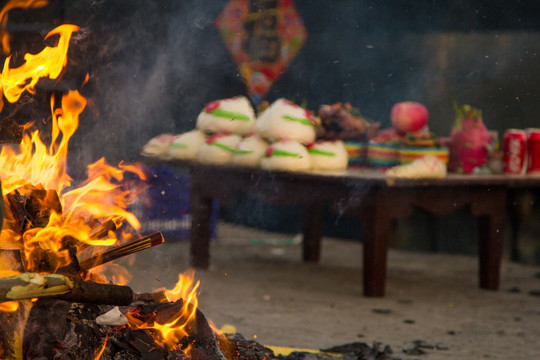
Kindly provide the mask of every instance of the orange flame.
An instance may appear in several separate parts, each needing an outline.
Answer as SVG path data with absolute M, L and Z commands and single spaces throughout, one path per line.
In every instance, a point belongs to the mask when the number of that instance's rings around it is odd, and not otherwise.
M 2 49 L 5 55 L 10 53 L 10 36 L 6 31 L 8 19 L 8 12 L 13 9 L 18 8 L 40 8 L 46 6 L 49 2 L 46 0 L 10 0 L 4 7 L 0 12 L 0 34 Z
M 24 59 L 24 64 L 16 68 L 10 68 L 11 56 L 6 59 L 2 74 L 2 82 L 3 92 L 7 100 L 12 103 L 17 101 L 24 91 L 35 93 L 35 86 L 40 78 L 47 77 L 51 79 L 57 79 L 60 75 L 67 62 L 67 55 L 70 39 L 73 32 L 79 29 L 76 25 L 64 24 L 50 31 L 45 38 L 46 39 L 54 35 L 59 35 L 58 46 L 51 47 L 47 46 L 39 54 L 25 54 Z
M 15 301 L 9 301 L 1 303 L 0 304 L 0 312 L 14 312 L 18 310 L 19 306 L 19 302 Z
M 62 100 L 62 109 L 53 110 L 54 96 L 51 100 L 51 108 L 53 112 L 51 144 L 48 148 L 39 138 L 39 131 L 34 131 L 30 135 L 26 134 L 18 147 L 17 151 L 12 147 L 3 147 L 0 153 L 0 163 L 2 178 L 3 193 L 9 193 L 22 187 L 27 184 L 34 186 L 41 184 L 45 189 L 57 190 L 59 192 L 71 184 L 71 179 L 66 172 L 68 142 L 78 126 L 78 118 L 85 106 L 86 101 L 77 91 L 70 91 Z M 62 132 L 62 140 L 57 145 L 57 140 L 60 132 Z
M 131 280 L 133 276 L 124 266 L 117 264 L 113 263 L 109 263 L 97 267 L 94 269 L 92 269 L 92 275 L 95 275 L 87 280 L 89 280 L 96 282 L 102 282 L 98 279 L 107 279 L 111 282 L 118 285 L 127 285 Z
M 36 272 L 39 255 L 33 260 L 32 253 L 38 254 L 42 251 L 52 251 L 56 255 L 54 267 L 58 268 L 71 262 L 68 251 L 64 249 L 63 239 L 70 238 L 76 239 L 76 247 L 81 248 L 90 245 L 110 246 L 120 241 L 112 231 L 104 238 L 97 240 L 90 237 L 92 229 L 90 225 L 96 220 L 102 222 L 112 219 L 116 223 L 125 221 L 136 231 L 141 227 L 138 219 L 126 209 L 134 200 L 141 188 L 135 189 L 122 186 L 125 173 L 130 172 L 144 178 L 142 171 L 134 165 L 118 168 L 108 165 L 103 158 L 88 167 L 88 178 L 79 188 L 69 189 L 72 179 L 67 173 L 68 143 L 78 126 L 79 117 L 86 105 L 86 99 L 73 89 L 63 96 L 60 107 L 56 107 L 57 101 L 53 95 L 50 103 L 52 116 L 50 142 L 48 146 L 41 141 L 39 131 L 30 132 L 30 125 L 26 128 L 22 141 L 18 146 L 4 147 L 0 153 L 0 173 L 4 195 L 17 191 L 22 195 L 28 195 L 33 189 L 54 190 L 54 197 L 47 194 L 43 200 L 46 208 L 51 210 L 46 227 L 33 227 L 24 231 L 22 242 L 25 252 L 28 270 Z M 6 60 L 1 78 L 2 88 L 7 101 L 16 102 L 24 91 L 34 92 L 34 88 L 41 77 L 58 78 L 66 64 L 69 41 L 72 33 L 79 28 L 74 25 L 62 25 L 48 33 L 47 38 L 53 35 L 59 35 L 57 46 L 47 47 L 37 55 L 26 54 L 24 64 L 17 68 L 9 68 L 10 58 Z M 15 217 L 7 211 L 4 229 L 0 234 L 0 244 L 20 244 L 21 237 L 14 227 Z
M 163 290 L 168 301 L 173 302 L 182 299 L 182 305 L 179 311 L 168 319 L 166 323 L 161 323 L 155 322 L 150 324 L 141 322 L 130 314 L 127 314 L 130 326 L 135 329 L 154 329 L 159 331 L 160 336 L 157 340 L 170 348 L 176 347 L 181 339 L 188 336 L 188 326 L 195 320 L 198 303 L 197 296 L 197 292 L 200 282 L 194 282 L 194 271 L 190 270 L 183 274 L 179 274 L 179 279 L 175 287 L 171 290 Z M 189 354 L 189 347 L 183 351 Z M 162 288 L 157 291 L 163 291 Z
M 107 333 L 104 342 L 101 347 L 96 354 L 96 357 L 95 355 L 94 360 L 99 360 L 104 352 L 105 351 L 108 339 L 108 335 Z
M 131 173 L 144 180 L 146 176 L 138 166 L 121 164 L 117 167 L 109 166 L 103 158 L 88 167 L 88 179 L 79 188 L 72 188 L 72 179 L 67 173 L 68 142 L 78 127 L 79 117 L 86 105 L 86 99 L 76 91 L 69 91 L 59 102 L 53 95 L 50 105 L 52 115 L 50 141 L 48 145 L 41 141 L 38 129 L 31 131 L 32 125 L 26 126 L 22 141 L 18 146 L 4 146 L 0 153 L 0 177 L 3 183 L 3 194 L 17 193 L 22 196 L 29 196 L 35 193 L 41 194 L 37 201 L 43 202 L 44 208 L 50 211 L 46 225 L 34 226 L 26 224 L 21 236 L 19 219 L 7 208 L 4 228 L 0 234 L 0 245 L 16 245 L 18 249 L 24 249 L 25 271 L 39 271 L 40 254 L 48 250 L 55 254 L 55 270 L 72 261 L 63 241 L 70 238 L 80 250 L 100 246 L 110 246 L 121 241 L 112 230 L 105 237 L 97 240 L 91 237 L 93 223 L 109 221 L 126 223 L 136 232 L 140 227 L 139 220 L 127 209 L 142 188 L 124 187 L 126 173 Z M 35 87 L 40 78 L 58 79 L 66 65 L 69 44 L 72 33 L 79 28 L 74 25 L 62 25 L 48 33 L 45 39 L 58 35 L 57 45 L 45 47 L 39 54 L 26 54 L 22 66 L 11 68 L 12 58 L 7 58 L 0 76 L 2 93 L 9 102 L 16 103 L 25 91 L 35 94 Z M 146 324 L 131 314 L 127 315 L 131 327 L 137 329 L 155 329 L 159 335 L 156 340 L 171 348 L 178 347 L 181 340 L 187 336 L 195 319 L 198 304 L 197 293 L 199 282 L 194 283 L 194 272 L 190 271 L 185 274 L 180 274 L 178 282 L 173 290 L 162 290 L 167 300 L 178 306 L 178 311 L 167 319 Z M 15 3 L 35 7 L 44 6 L 47 2 L 43 0 L 28 1 L 12 1 L 12 9 Z M 17 301 L 0 304 L 0 311 L 14 311 Z M 94 359 L 100 359 L 107 344 L 106 340 Z M 184 351 L 189 352 L 189 343 Z M 0 111 L 3 104 L 0 100 Z M 127 232 L 124 237 L 131 236 Z
M 15 301 L 8 301 L 0 303 L 0 312 L 14 312 L 18 310 L 19 306 L 19 302 Z M 0 277 L 17 275 L 21 273 L 20 272 L 12 270 L 6 270 L 0 269 Z
M 67 250 L 61 250 L 63 246 L 62 239 L 69 236 L 78 240 L 80 244 L 112 246 L 119 241 L 112 231 L 105 239 L 95 240 L 90 238 L 91 227 L 87 225 L 92 218 L 104 221 L 111 219 L 123 219 L 136 230 L 140 228 L 140 223 L 134 215 L 126 210 L 127 206 L 134 201 L 137 192 L 126 189 L 119 185 L 126 171 L 134 172 L 143 177 L 142 171 L 132 166 L 125 166 L 125 170 L 109 166 L 103 158 L 89 166 L 88 178 L 81 187 L 63 192 L 71 183 L 71 178 L 66 174 L 68 142 L 78 126 L 78 118 L 87 101 L 76 91 L 71 91 L 62 98 L 62 108 L 54 109 L 54 97 L 51 102 L 53 116 L 52 121 L 52 138 L 49 148 L 39 139 L 39 131 L 34 131 L 31 135 L 25 135 L 18 150 L 5 146 L 0 153 L 0 178 L 2 178 L 4 192 L 9 193 L 16 190 L 24 194 L 27 186 L 36 187 L 41 186 L 48 190 L 55 190 L 61 195 L 60 200 L 64 213 L 52 211 L 47 226 L 31 228 L 23 233 L 23 241 L 27 258 L 31 260 L 31 253 L 39 249 L 54 251 L 58 257 L 57 268 L 66 265 L 71 261 Z M 10 242 L 19 237 L 14 231 L 9 230 L 10 219 L 9 215 L 6 220 L 7 229 L 0 234 L 0 242 Z M 35 264 L 30 260 L 28 268 L 33 268 Z

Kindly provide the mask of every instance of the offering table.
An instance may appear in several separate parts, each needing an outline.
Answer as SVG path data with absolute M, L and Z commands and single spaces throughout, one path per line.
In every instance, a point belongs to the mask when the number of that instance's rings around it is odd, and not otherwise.
M 327 202 L 337 212 L 358 217 L 362 220 L 363 270 L 363 285 L 364 295 L 373 297 L 384 296 L 388 252 L 391 234 L 391 220 L 410 216 L 414 205 L 434 215 L 442 215 L 463 207 L 469 208 L 472 215 L 478 219 L 479 285 L 483 289 L 498 290 L 501 260 L 503 249 L 503 230 L 505 223 L 507 194 L 509 189 L 540 187 L 540 177 L 500 175 L 463 175 L 451 174 L 443 179 L 391 179 L 378 170 L 349 169 L 340 173 L 270 171 L 261 169 L 224 165 L 203 164 L 198 162 L 173 160 L 164 163 L 189 169 L 191 176 L 191 201 L 190 208 L 192 219 L 190 238 L 191 265 L 197 268 L 208 268 L 210 260 L 210 226 L 211 206 L 213 199 L 228 199 L 238 191 L 245 192 L 272 204 L 281 205 L 303 204 L 303 261 L 316 262 L 320 259 L 323 209 Z

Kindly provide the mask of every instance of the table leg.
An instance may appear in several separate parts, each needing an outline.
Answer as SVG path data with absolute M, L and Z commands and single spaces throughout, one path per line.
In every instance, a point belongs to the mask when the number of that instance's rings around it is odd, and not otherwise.
M 481 288 L 492 290 L 497 290 L 499 286 L 500 276 L 500 267 L 503 249 L 503 235 L 504 219 L 503 215 L 487 215 L 485 216 L 480 216 L 478 220 L 479 228 L 479 279 Z
M 378 200 L 370 211 L 365 211 L 362 217 L 363 266 L 363 279 L 364 295 L 370 297 L 383 297 L 385 294 L 385 289 L 387 265 L 387 257 L 391 234 L 391 221 L 387 211 L 385 211 L 386 204 L 378 203 Z
M 302 231 L 303 235 L 303 260 L 306 262 L 319 262 L 321 250 L 322 228 L 324 204 L 321 202 L 316 202 L 305 206 L 303 212 L 303 221 L 302 225 L 303 227 Z
M 202 196 L 195 191 L 192 191 L 190 201 L 191 222 L 190 235 L 190 257 L 191 267 L 202 269 L 208 269 L 210 261 L 211 216 L 212 206 L 212 198 Z
M 489 192 L 489 196 L 484 196 L 476 202 L 478 203 L 482 202 L 485 211 L 473 208 L 473 214 L 478 216 L 479 234 L 479 284 L 481 288 L 492 290 L 497 290 L 499 286 L 501 261 L 503 250 L 503 238 L 506 210 L 506 193 L 505 189 L 493 189 Z

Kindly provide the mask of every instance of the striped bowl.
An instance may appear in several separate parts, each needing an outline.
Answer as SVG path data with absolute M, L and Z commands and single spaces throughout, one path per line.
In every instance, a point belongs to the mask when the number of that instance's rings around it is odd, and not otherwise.
M 369 143 L 367 151 L 367 155 L 368 163 L 373 166 L 378 167 L 389 167 L 394 166 L 399 164 L 398 153 L 399 148 L 397 144 L 389 144 Z
M 409 163 L 421 157 L 429 155 L 435 156 L 442 160 L 446 164 L 448 163 L 449 155 L 449 149 L 444 147 L 440 148 L 432 148 L 410 147 L 400 147 L 398 153 L 399 163 L 404 164 Z
M 344 141 L 344 145 L 348 155 L 348 167 L 359 167 L 365 165 L 365 157 L 366 147 L 367 147 L 365 142 L 353 141 Z

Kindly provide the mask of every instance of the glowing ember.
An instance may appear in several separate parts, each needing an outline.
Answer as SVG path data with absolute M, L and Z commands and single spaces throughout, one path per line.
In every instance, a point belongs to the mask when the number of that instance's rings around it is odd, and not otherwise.
M 9 301 L 1 303 L 0 304 L 0 312 L 12 312 L 17 311 L 19 307 L 19 303 L 16 301 Z

